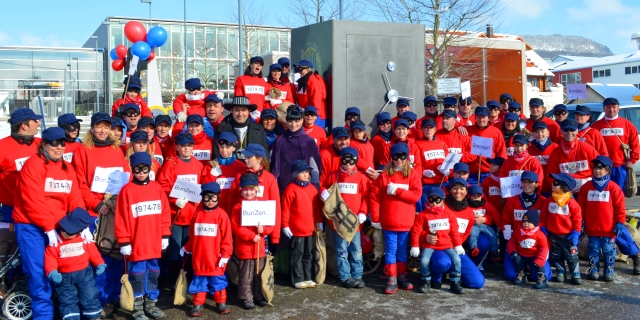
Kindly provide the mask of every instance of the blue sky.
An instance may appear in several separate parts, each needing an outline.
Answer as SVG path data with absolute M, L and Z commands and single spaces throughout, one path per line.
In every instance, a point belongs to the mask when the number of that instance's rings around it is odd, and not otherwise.
M 634 42 L 630 41 L 631 33 L 640 32 L 640 0 L 502 0 L 506 7 L 501 28 L 495 31 L 500 33 L 521 34 L 559 34 L 584 36 L 608 46 L 615 54 L 627 53 L 638 50 Z M 110 0 L 106 1 L 88 0 L 30 0 L 25 2 L 13 1 L 2 1 L 3 16 L 0 20 L 0 45 L 63 46 L 81 46 L 107 16 L 117 16 L 148 17 L 148 5 L 136 0 Z M 237 0 L 187 0 L 187 15 L 189 20 L 210 21 L 229 21 L 233 19 L 230 14 L 234 9 Z M 154 18 L 183 19 L 183 0 L 153 0 L 152 11 Z M 274 15 L 286 9 L 286 4 L 291 1 L 309 1 L 307 0 L 268 0 L 248 0 L 257 3 L 265 3 L 266 16 L 265 23 L 271 25 L 280 25 Z

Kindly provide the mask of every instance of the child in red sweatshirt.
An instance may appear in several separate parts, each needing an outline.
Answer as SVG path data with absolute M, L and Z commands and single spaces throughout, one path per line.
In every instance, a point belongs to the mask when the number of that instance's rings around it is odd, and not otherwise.
M 88 212 L 81 208 L 76 208 L 57 222 L 61 229 L 58 234 L 61 243 L 57 247 L 48 246 L 45 252 L 45 273 L 52 282 L 59 297 L 61 316 L 65 319 L 79 320 L 81 315 L 79 305 L 82 306 L 82 316 L 86 319 L 99 319 L 101 315 L 101 305 L 98 297 L 99 293 L 96 287 L 94 274 L 90 264 L 96 267 L 96 276 L 100 276 L 106 270 L 106 265 L 93 241 L 85 241 L 79 236 L 82 231 L 87 228 L 91 220 Z
M 508 280 L 512 280 L 517 285 L 523 285 L 526 281 L 525 267 L 529 266 L 531 272 L 530 277 L 537 281 L 533 288 L 540 289 L 548 287 L 548 279 L 551 273 L 547 258 L 549 253 L 549 249 L 546 236 L 540 231 L 538 226 L 540 221 L 539 211 L 531 209 L 525 212 L 522 217 L 522 224 L 520 229 L 515 231 L 508 244 L 508 251 L 509 255 L 505 262 L 504 273 Z
M 224 273 L 229 259 L 233 253 L 233 240 L 231 230 L 231 224 L 227 213 L 217 205 L 220 192 L 220 187 L 215 181 L 201 185 L 202 206 L 198 207 L 191 222 L 189 240 L 181 250 L 181 256 L 188 252 L 193 254 L 192 262 L 194 276 L 189 288 L 189 293 L 192 294 L 193 306 L 189 316 L 199 317 L 202 313 L 206 299 L 207 292 L 213 294 L 216 305 L 215 310 L 222 315 L 232 312 L 226 304 L 226 288 L 228 283 Z
M 478 247 L 478 239 L 481 233 L 488 238 L 491 244 L 490 249 L 490 259 L 493 261 L 501 261 L 498 249 L 497 235 L 494 226 L 496 225 L 500 225 L 500 215 L 491 204 L 487 202 L 483 194 L 483 188 L 479 185 L 475 185 L 468 188 L 469 201 L 469 206 L 473 209 L 475 220 L 470 234 L 468 238 L 468 243 L 471 248 L 471 256 L 475 257 L 479 255 L 480 251 Z

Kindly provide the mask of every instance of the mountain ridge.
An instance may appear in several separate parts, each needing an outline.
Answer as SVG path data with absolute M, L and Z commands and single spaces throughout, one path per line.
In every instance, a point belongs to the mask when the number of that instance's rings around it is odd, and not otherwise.
M 612 55 L 614 54 L 607 46 L 587 38 L 581 36 L 553 34 L 554 35 L 520 35 L 524 40 L 533 47 L 537 54 L 544 58 L 553 58 L 559 55 L 584 56 L 587 57 L 600 57 Z

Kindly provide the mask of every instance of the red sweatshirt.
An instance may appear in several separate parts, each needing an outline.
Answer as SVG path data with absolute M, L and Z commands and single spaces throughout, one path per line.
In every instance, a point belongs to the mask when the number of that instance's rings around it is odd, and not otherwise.
M 475 114 L 471 113 L 467 118 L 465 118 L 459 113 L 458 112 L 457 120 L 457 124 L 463 126 L 468 127 L 472 126 L 476 123 L 476 119 Z
M 471 143 L 470 136 L 464 136 L 459 133 L 456 129 L 449 131 L 443 129 L 437 131 L 435 136 L 437 140 L 443 141 L 448 147 L 448 153 L 464 154 L 463 155 L 460 162 L 470 163 L 474 161 L 478 162 L 477 156 L 470 153 L 471 147 Z
M 472 136 L 478 136 L 488 138 L 492 138 L 493 140 L 492 154 L 491 158 L 500 157 L 507 159 L 507 155 L 506 150 L 504 139 L 502 132 L 498 128 L 491 126 L 481 129 L 476 126 L 466 127 L 469 133 L 470 145 L 472 140 Z M 482 157 L 482 165 L 480 169 L 482 173 L 486 173 L 490 172 L 490 168 L 491 164 L 487 161 L 487 157 Z M 477 161 L 468 162 L 469 166 L 470 173 L 477 174 L 479 169 L 478 164 L 478 160 L 474 159 Z
M 207 90 L 203 90 L 201 94 L 197 95 L 193 95 L 188 93 L 184 93 L 179 95 L 174 99 L 173 104 L 173 110 L 176 115 L 180 112 L 184 112 L 188 115 L 197 114 L 205 118 L 205 100 L 208 95 L 217 93 L 215 91 Z M 187 104 L 190 106 L 185 111 L 182 104 Z
M 571 231 L 576 231 L 580 233 L 582 229 L 582 211 L 578 203 L 575 199 L 571 198 L 564 206 L 560 207 L 551 196 L 544 201 L 540 216 L 540 225 L 546 227 L 548 232 L 558 235 L 567 235 L 571 233 Z
M 96 244 L 92 242 L 87 244 L 83 243 L 83 239 L 78 235 L 72 239 L 65 239 L 60 235 L 63 242 L 59 243 L 57 247 L 47 246 L 45 253 L 44 261 L 45 275 L 49 275 L 50 272 L 56 270 L 64 274 L 79 271 L 88 267 L 90 262 L 95 267 L 101 264 L 105 264 L 97 248 Z
M 83 143 L 75 141 L 73 142 L 68 142 L 68 140 L 65 144 L 65 150 L 63 156 L 63 158 L 66 162 L 71 163 L 73 158 L 73 156 L 77 148 L 83 147 Z
M 370 200 L 370 211 L 372 222 L 381 223 L 382 229 L 393 231 L 402 231 L 406 232 L 410 230 L 415 219 L 415 205 L 422 195 L 421 174 L 415 170 L 411 170 L 409 177 L 404 177 L 401 171 L 396 171 L 394 175 L 389 177 L 386 171 L 383 171 L 373 184 Z M 398 185 L 395 196 L 387 194 L 387 188 L 390 182 Z
M 291 87 L 290 83 L 284 83 L 281 85 L 276 84 L 272 82 L 267 82 L 266 85 L 265 96 L 265 100 L 263 105 L 263 109 L 275 109 L 280 103 L 272 103 L 273 98 L 269 94 L 270 90 L 274 87 L 281 91 L 281 95 L 275 100 L 280 100 L 283 102 L 288 102 L 292 104 L 294 103 L 294 96 Z
M 523 201 L 519 195 L 517 195 L 506 199 L 501 219 L 501 229 L 504 230 L 504 225 L 511 225 L 512 229 L 514 233 L 521 228 L 522 224 L 522 217 L 527 210 L 534 209 L 540 211 L 542 210 L 545 204 L 545 198 L 539 195 L 535 203 L 530 208 L 525 208 Z
M 618 185 L 611 180 L 601 193 L 594 186 L 593 181 L 589 181 L 580 189 L 578 201 L 582 211 L 584 219 L 584 228 L 587 235 L 594 236 L 617 237 L 613 230 L 616 223 L 619 222 L 624 224 L 626 220 L 626 206 L 624 194 Z
M 334 145 L 330 145 L 320 151 L 320 157 L 323 170 L 320 173 L 319 181 L 320 185 L 324 185 L 324 182 L 330 172 L 338 171 L 341 164 L 340 157 L 333 146 Z
M 375 165 L 374 169 L 381 169 L 389 163 L 390 155 L 390 146 L 389 148 L 390 141 L 385 141 L 381 136 L 377 135 L 371 139 L 371 143 L 374 149 L 374 165 Z
M 598 152 L 591 146 L 576 139 L 576 145 L 568 156 L 566 155 L 560 146 L 553 151 L 549 158 L 547 174 L 555 174 L 563 172 L 568 173 L 576 179 L 583 179 L 590 178 L 592 175 L 593 166 L 590 162 L 598 156 Z M 546 179 L 543 190 L 550 190 L 551 188 L 552 179 Z M 573 165 L 575 171 L 571 172 Z
M 242 204 L 238 203 L 233 207 L 231 219 L 231 225 L 235 241 L 235 246 L 234 251 L 238 259 L 248 260 L 265 257 L 266 253 L 265 248 L 264 235 L 272 233 L 273 229 L 273 226 L 263 226 L 263 233 L 261 235 L 259 242 L 260 242 L 259 246 L 260 250 L 258 252 L 258 243 L 254 242 L 255 237 L 257 235 L 257 227 L 253 226 L 250 227 L 242 226 L 241 221 L 241 212 Z
M 213 139 L 208 137 L 204 131 L 193 137 L 195 142 L 193 147 L 192 156 L 199 160 L 203 165 L 207 165 L 213 158 Z
M 190 230 L 189 239 L 185 246 L 185 250 L 192 253 L 192 264 L 195 276 L 223 276 L 227 266 L 219 269 L 218 265 L 221 258 L 230 258 L 233 253 L 233 238 L 229 216 L 224 210 L 219 207 L 211 211 L 205 211 L 202 206 L 199 206 L 190 225 Z
M 585 142 L 596 149 L 600 155 L 609 156 L 607 146 L 604 139 L 599 131 L 590 127 L 588 127 L 582 131 L 578 131 L 578 139 L 583 142 Z
M 456 218 L 458 227 L 458 233 L 460 234 L 461 242 L 464 243 L 469 236 L 471 232 L 473 224 L 474 224 L 475 218 L 474 208 L 468 207 L 460 211 L 456 211 L 452 209 L 445 203 L 445 207 L 451 211 Z
M 536 157 L 530 155 L 524 160 L 520 162 L 516 161 L 513 156 L 509 156 L 504 162 L 500 169 L 499 174 L 500 178 L 508 177 L 517 176 L 521 175 L 523 171 L 531 171 L 535 173 L 538 177 L 538 184 L 543 186 L 545 178 L 544 173 L 542 167 L 540 163 Z
M 258 76 L 246 75 L 242 75 L 236 78 L 234 86 L 234 96 L 244 96 L 248 98 L 251 104 L 255 104 L 257 106 L 257 110 L 261 112 L 263 108 L 265 101 L 265 96 L 268 92 L 268 85 L 264 78 Z
M 192 156 L 188 162 L 186 162 L 177 156 L 167 158 L 164 167 L 161 171 L 157 179 L 167 197 L 170 204 L 171 216 L 171 221 L 175 220 L 175 224 L 181 226 L 186 226 L 190 225 L 194 214 L 199 204 L 189 201 L 182 210 L 176 206 L 177 199 L 169 196 L 175 184 L 178 179 L 185 180 L 200 184 L 202 183 L 202 175 L 203 167 L 202 163 Z M 179 210 L 178 218 L 175 217 Z
M 327 95 L 324 80 L 320 75 L 313 73 L 315 74 L 310 75 L 307 83 L 307 87 L 305 91 L 297 86 L 299 85 L 296 82 L 295 96 L 295 100 L 297 104 L 304 108 L 308 106 L 315 106 L 318 112 L 318 118 L 323 119 L 327 118 L 326 101 Z
M 368 210 L 370 190 L 370 181 L 364 174 L 356 170 L 349 172 L 345 172 L 339 169 L 339 170 L 330 173 L 321 188 L 321 192 L 330 188 L 333 184 L 338 183 L 339 192 L 347 206 L 353 213 L 357 215 L 360 213 L 368 214 Z M 333 222 L 329 219 L 329 224 L 335 229 Z
M 607 148 L 609 156 L 612 159 L 614 167 L 619 167 L 625 163 L 624 154 L 621 147 L 622 143 L 628 144 L 631 150 L 631 157 L 630 161 L 634 163 L 640 159 L 640 143 L 638 137 L 638 133 L 637 129 L 631 121 L 618 117 L 614 120 L 607 120 L 603 118 L 593 123 L 592 128 L 600 131 Z
M 215 176 L 212 174 L 213 166 L 208 162 L 204 167 L 201 174 L 202 176 L 202 184 L 215 181 L 220 185 L 219 206 L 224 209 L 227 213 L 231 212 L 235 203 L 235 199 L 231 198 L 231 188 L 237 176 L 246 173 L 246 167 L 245 163 L 239 160 L 235 160 L 231 165 L 221 165 L 219 166 L 222 172 L 222 175 Z
M 36 154 L 37 148 L 41 141 L 41 138 L 34 138 L 34 141 L 30 145 L 20 144 L 11 136 L 8 136 L 0 140 L 0 164 L 0 203 L 7 206 L 14 207 L 14 193 L 19 173 L 27 159 L 32 155 Z
M 310 184 L 305 187 L 302 187 L 293 182 L 284 190 L 282 197 L 282 228 L 289 227 L 294 237 L 305 237 L 313 235 L 315 228 L 315 223 L 321 223 L 324 219 L 322 212 L 323 205 L 318 195 L 318 191 L 314 186 Z
M 422 164 L 422 170 L 432 170 L 435 174 L 435 176 L 431 178 L 427 178 L 421 172 L 422 178 L 422 184 L 440 184 L 448 180 L 437 168 L 444 163 L 444 161 L 449 152 L 448 147 L 444 142 L 436 138 L 437 139 L 432 140 L 420 139 L 415 142 L 418 147 Z
M 501 215 L 491 203 L 487 202 L 485 196 L 485 205 L 480 207 L 471 207 L 474 213 L 474 217 L 484 217 L 486 220 L 484 224 L 490 226 L 501 226 Z
M 320 150 L 321 148 L 327 139 L 327 134 L 325 130 L 319 126 L 315 125 L 308 127 L 303 127 L 304 130 L 307 135 L 314 139 L 314 140 Z
M 115 235 L 118 242 L 122 245 L 130 244 L 132 248 L 132 254 L 129 259 L 133 262 L 160 258 L 162 249 L 161 244 L 163 238 L 168 238 L 171 234 L 171 212 L 167 197 L 160 184 L 151 180 L 147 185 L 140 185 L 130 182 L 123 187 L 117 199 L 117 205 L 115 227 Z
M 411 229 L 411 247 L 430 248 L 436 250 L 441 250 L 450 249 L 456 246 L 463 245 L 458 232 L 459 227 L 455 215 L 444 205 L 442 209 L 437 211 L 430 208 L 427 208 L 417 215 Z M 431 231 L 435 231 L 438 239 L 435 245 L 427 242 L 427 236 L 430 235 Z
M 538 229 L 531 229 L 536 231 L 531 234 L 527 234 L 521 229 L 519 228 L 513 231 L 513 235 L 508 243 L 508 252 L 510 255 L 516 251 L 521 256 L 530 258 L 535 257 L 534 263 L 538 266 L 544 266 L 548 258 L 549 252 L 549 247 L 547 241 L 547 237 Z
M 140 112 L 142 117 L 148 116 L 149 117 L 154 117 L 148 106 L 145 100 L 139 95 L 136 99 L 128 97 L 125 93 L 125 97 L 123 100 L 122 98 L 117 100 L 112 107 L 112 117 L 119 117 L 118 111 L 119 107 L 124 104 L 134 103 L 140 108 Z
M 373 146 L 368 139 L 361 141 L 354 138 L 351 138 L 350 142 L 350 146 L 354 148 L 358 151 L 358 161 L 356 164 L 358 170 L 364 172 L 370 168 L 374 169 L 374 155 L 375 151 Z
M 548 159 L 552 152 L 557 148 L 558 148 L 558 144 L 552 143 L 546 147 L 544 151 L 540 150 L 535 144 L 531 143 L 528 149 L 529 154 L 537 158 L 540 163 L 542 167 L 543 173 L 545 178 L 548 178 L 544 181 L 549 182 Z M 541 187 L 541 193 L 551 193 L 550 185 L 544 184 Z
M 562 135 L 560 126 L 557 122 L 545 116 L 540 120 L 538 120 L 547 124 L 549 132 L 549 138 L 555 143 L 559 144 L 562 139 Z M 529 132 L 533 132 L 532 128 L 535 121 L 531 119 L 527 119 L 526 124 L 526 128 Z
M 441 130 L 442 128 L 442 115 L 432 116 L 428 116 L 426 115 L 416 121 L 416 127 L 418 128 L 422 128 L 422 122 L 426 119 L 433 119 L 436 125 L 436 130 Z M 395 124 L 395 120 L 399 119 L 397 116 L 392 119 L 392 124 Z M 419 132 L 420 138 L 422 138 L 422 134 L 420 129 Z
M 482 183 L 483 192 L 484 196 L 488 203 L 490 203 L 498 212 L 502 212 L 503 206 L 502 202 L 502 198 L 500 188 L 500 181 L 498 176 L 492 174 L 485 179 Z M 502 224 L 497 224 L 498 228 Z

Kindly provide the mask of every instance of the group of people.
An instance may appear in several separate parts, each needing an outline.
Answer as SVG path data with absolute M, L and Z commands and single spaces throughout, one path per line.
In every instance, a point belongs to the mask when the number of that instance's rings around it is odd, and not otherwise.
M 340 281 L 347 288 L 365 288 L 360 231 L 349 241 L 339 235 L 333 222 L 324 218 L 323 206 L 336 191 L 361 225 L 369 224 L 384 234 L 386 295 L 415 288 L 407 275 L 409 256 L 419 259 L 421 280 L 416 291 L 423 293 L 441 286 L 443 274 L 449 274 L 451 292 L 461 294 L 465 288 L 482 288 L 485 280 L 478 267 L 486 260 L 504 263 L 505 277 L 518 285 L 533 280 L 536 288 L 545 288 L 551 278 L 561 283 L 570 276 L 572 284 L 582 283 L 575 247 L 581 234 L 588 235 L 589 279 L 598 280 L 603 253 L 603 281 L 614 281 L 615 246 L 634 260 L 634 274 L 640 274 L 640 256 L 625 227 L 624 186 L 626 169 L 640 159 L 637 129 L 618 115 L 619 105 L 615 97 L 604 100 L 604 118 L 591 123 L 589 108 L 578 105 L 575 118 L 558 121 L 546 118 L 544 102 L 537 98 L 529 100 L 530 118 L 524 118 L 521 105 L 506 94 L 472 110 L 471 99 L 425 97 L 423 118 L 418 118 L 407 99 L 398 99 L 395 117 L 385 111 L 376 115 L 375 135 L 371 137 L 357 107 L 346 109 L 344 126 L 333 127 L 329 136 L 323 128 L 326 117 L 322 79 L 307 60 L 296 65 L 300 78 L 290 83 L 288 59 L 271 66 L 267 79 L 262 78 L 263 59 L 256 57 L 235 84 L 236 96 L 226 104 L 212 91 L 204 90 L 198 78 L 185 81 L 187 92 L 174 100 L 177 123 L 164 114 L 153 118 L 140 96 L 139 79 L 131 78 L 124 98 L 115 103 L 111 114 L 94 112 L 87 135 L 79 139 L 80 120 L 70 113 L 58 117 L 58 127 L 45 129 L 37 139 L 41 117 L 29 109 L 18 109 L 10 115 L 11 135 L 0 141 L 0 199 L 3 221 L 14 225 L 24 271 L 28 277 L 34 319 L 53 318 L 52 288 L 56 290 L 64 319 L 110 317 L 119 298 L 122 275 L 127 272 L 134 294 L 133 319 L 163 319 L 164 313 L 156 306 L 160 273 L 173 284 L 183 268 L 190 271 L 191 316 L 201 316 L 207 293 L 212 293 L 219 314 L 231 312 L 226 303 L 227 264 L 237 264 L 238 297 L 245 309 L 268 305 L 260 286 L 268 252 L 288 251 L 292 287 L 300 289 L 315 287 L 313 255 L 315 232 L 332 230 Z M 275 225 L 243 226 L 241 210 L 247 201 L 275 201 Z M 115 254 L 92 242 L 95 228 L 113 215 Z M 201 185 L 200 202 L 170 196 L 179 179 Z M 492 157 L 482 157 L 471 153 L 473 135 L 493 139 Z M 500 178 L 520 176 L 521 194 L 502 198 Z M 451 152 L 462 155 L 451 171 L 443 162 Z M 275 109 L 288 98 L 292 101 L 283 120 Z M 565 105 L 556 105 L 553 110 L 557 120 L 567 113 Z M 275 87 L 281 96 L 269 95 Z M 121 189 L 109 188 L 120 181 Z

